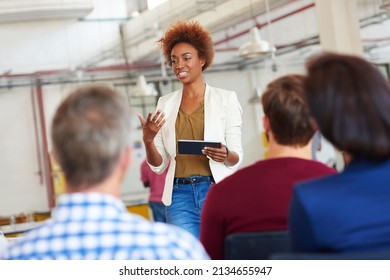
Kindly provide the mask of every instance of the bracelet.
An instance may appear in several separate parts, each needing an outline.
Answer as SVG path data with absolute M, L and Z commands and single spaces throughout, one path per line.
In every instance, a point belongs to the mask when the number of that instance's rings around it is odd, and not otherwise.
M 228 158 L 229 154 L 229 148 L 228 150 L 227 146 L 225 146 L 227 155 L 225 159 L 226 160 Z

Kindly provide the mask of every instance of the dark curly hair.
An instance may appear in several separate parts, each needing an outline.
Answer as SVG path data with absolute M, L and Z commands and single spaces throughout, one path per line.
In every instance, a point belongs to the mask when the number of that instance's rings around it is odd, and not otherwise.
M 171 60 L 171 52 L 174 46 L 179 43 L 185 42 L 191 44 L 198 52 L 199 57 L 206 60 L 204 65 L 202 68 L 202 72 L 206 69 L 212 64 L 214 57 L 214 46 L 210 32 L 205 29 L 199 22 L 195 21 L 185 21 L 179 20 L 170 26 L 163 36 L 158 42 L 163 52 L 164 57 L 170 66 L 172 65 Z

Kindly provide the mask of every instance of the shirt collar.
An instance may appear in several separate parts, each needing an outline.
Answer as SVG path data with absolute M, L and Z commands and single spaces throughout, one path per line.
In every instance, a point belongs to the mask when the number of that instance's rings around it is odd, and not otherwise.
M 52 215 L 55 220 L 97 220 L 103 218 L 117 218 L 122 213 L 126 212 L 126 208 L 123 202 L 111 195 L 99 193 L 75 193 L 71 194 L 64 194 L 59 197 L 57 205 L 54 209 Z

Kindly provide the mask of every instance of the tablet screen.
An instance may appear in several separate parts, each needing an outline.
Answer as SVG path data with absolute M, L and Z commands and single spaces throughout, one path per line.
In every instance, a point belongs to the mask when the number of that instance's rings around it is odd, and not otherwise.
M 178 140 L 178 150 L 179 154 L 190 154 L 201 155 L 202 153 L 203 148 L 207 146 L 208 147 L 220 148 L 221 146 L 221 142 L 213 141 L 193 140 Z

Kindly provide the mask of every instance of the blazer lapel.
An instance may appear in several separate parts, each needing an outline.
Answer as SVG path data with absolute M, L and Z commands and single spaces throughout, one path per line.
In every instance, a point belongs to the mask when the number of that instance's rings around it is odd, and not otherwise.
M 177 90 L 177 94 L 173 94 L 170 99 L 166 102 L 164 110 L 167 118 L 164 127 L 163 132 L 165 137 L 163 138 L 168 142 L 164 144 L 166 145 L 167 151 L 172 157 L 176 157 L 176 131 L 175 126 L 178 113 L 182 97 L 182 90 Z
M 210 97 L 211 99 L 210 88 L 206 83 L 206 87 L 204 99 L 204 140 L 210 140 L 212 135 L 212 119 L 211 105 L 210 107 L 211 102 Z

